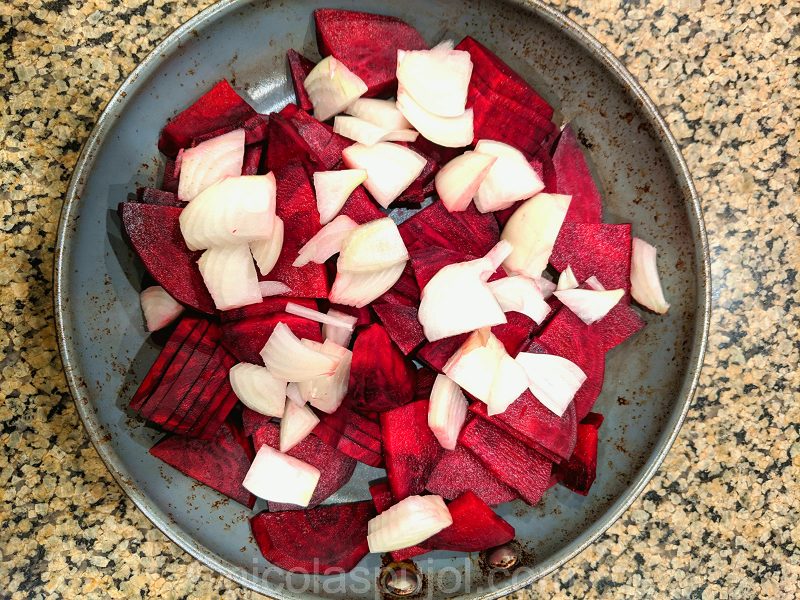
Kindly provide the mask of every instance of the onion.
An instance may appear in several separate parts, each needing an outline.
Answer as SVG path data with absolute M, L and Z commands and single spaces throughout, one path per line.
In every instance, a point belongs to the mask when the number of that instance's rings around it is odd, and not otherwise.
M 304 86 L 306 90 L 314 108 L 314 117 L 320 121 L 325 121 L 344 110 L 350 104 L 365 93 L 368 87 L 363 80 L 353 73 L 342 63 L 330 55 L 319 62 L 308 75 L 304 81 Z
M 596 290 L 573 289 L 554 292 L 556 297 L 586 324 L 591 324 L 600 320 L 620 301 L 624 294 L 624 289 L 608 290 Z
M 592 290 L 599 291 L 603 291 L 606 289 L 599 280 L 596 276 L 593 275 L 586 279 L 585 284 L 589 286 Z
M 496 157 L 478 153 L 472 151 L 468 151 L 447 163 L 435 176 L 435 184 L 437 193 L 448 211 L 453 212 L 462 211 L 466 209 L 482 182 L 497 159 Z
M 355 189 L 365 181 L 367 177 L 366 171 L 362 169 L 347 169 L 338 171 L 321 171 L 313 173 L 313 179 L 318 211 L 320 215 L 320 223 L 324 225 L 330 222 L 339 212 Z
M 535 276 L 530 278 L 536 283 L 540 290 L 544 299 L 548 299 L 555 292 L 557 288 L 557 284 L 550 280 L 542 276 Z
M 442 497 L 437 495 L 409 496 L 370 520 L 368 524 L 368 544 L 370 552 L 388 552 L 405 548 L 418 544 L 453 524 L 453 519 Z
M 586 379 L 586 375 L 577 365 L 562 357 L 553 355 L 520 352 L 515 360 L 525 371 L 531 391 L 540 402 L 552 412 L 561 417 L 564 413 L 577 392 Z
M 524 370 L 503 348 L 503 352 L 495 370 L 490 396 L 487 402 L 488 412 L 490 416 L 502 413 L 525 391 L 529 384 Z
M 389 131 L 398 130 L 410 129 L 411 125 L 397 108 L 394 100 L 387 100 L 371 98 L 359 98 L 350 105 L 345 111 L 348 114 L 360 118 Z
M 657 249 L 648 243 L 634 236 L 632 248 L 631 279 L 631 293 L 634 299 L 647 308 L 659 314 L 665 314 L 668 310 L 670 305 L 666 302 L 657 269 Z
M 397 106 L 400 111 L 412 125 L 424 137 L 430 141 L 445 147 L 459 148 L 471 144 L 474 137 L 474 122 L 472 109 L 465 110 L 459 115 L 451 117 L 438 116 L 426 110 L 415 101 L 401 86 L 397 96 Z
M 410 129 L 398 130 L 388 130 L 360 118 L 351 116 L 337 116 L 334 121 L 334 132 L 347 138 L 366 145 L 371 145 L 383 141 L 393 141 L 412 142 L 416 140 L 419 133 Z
M 293 263 L 293 267 L 301 267 L 311 262 L 322 264 L 329 258 L 341 250 L 343 242 L 353 230 L 357 228 L 358 224 L 346 215 L 339 215 L 316 233 L 300 250 L 298 256 Z
M 275 218 L 276 185 L 274 174 L 260 176 L 246 176 L 226 178 L 205 189 L 182 210 L 179 219 L 181 231 L 189 250 L 205 249 L 210 247 L 245 243 L 256 240 L 266 239 L 272 236 Z
M 409 255 L 404 242 L 397 226 L 391 218 L 387 217 L 368 222 L 353 228 L 346 237 L 341 246 L 341 251 L 337 264 L 338 269 L 354 272 L 377 271 L 408 260 Z
M 255 458 L 242 483 L 243 487 L 258 497 L 269 501 L 292 504 L 303 507 L 308 506 L 320 477 L 320 471 L 308 464 L 295 458 L 282 453 L 265 443 L 259 448 Z
M 298 383 L 293 382 L 288 384 L 286 390 L 286 398 L 290 401 L 300 406 L 306 406 L 306 401 L 302 397 L 299 387 Z
M 351 169 L 365 169 L 368 176 L 364 185 L 369 192 L 382 207 L 386 208 L 419 176 L 426 164 L 426 159 L 410 149 L 390 142 L 381 142 L 371 146 L 360 144 L 354 144 L 344 149 L 341 155 L 346 166 Z
M 445 42 L 429 50 L 406 51 L 398 49 L 397 70 L 398 84 L 422 107 L 429 112 L 442 117 L 457 117 L 464 112 L 467 100 L 467 94 L 473 67 L 469 52 L 453 49 L 452 43 Z
M 342 403 L 348 391 L 350 370 L 352 361 L 352 352 L 345 348 L 327 339 L 321 346 L 321 351 L 339 361 L 336 370 L 331 376 L 325 376 L 309 381 L 297 383 L 298 389 L 304 402 L 308 402 L 317 409 L 330 414 L 336 411 Z
M 312 349 L 302 343 L 284 323 L 279 322 L 260 353 L 265 364 L 274 376 L 290 382 L 307 381 L 325 375 L 333 374 L 337 366 L 337 361 L 326 354 Z
M 538 284 L 533 280 L 521 275 L 514 275 L 487 283 L 504 312 L 514 311 L 524 314 L 534 320 L 537 324 L 541 324 L 550 313 L 550 306 L 545 300 Z
M 285 400 L 285 408 L 280 427 L 280 438 L 279 446 L 281 452 L 287 452 L 308 436 L 315 427 L 319 423 L 319 419 L 310 408 L 304 405 L 300 405 L 291 400 Z
M 466 418 L 468 403 L 459 386 L 444 374 L 438 374 L 430 394 L 430 400 L 428 416 L 428 425 L 443 448 L 450 450 L 454 450 L 456 446 L 458 437 Z
M 258 285 L 261 292 L 262 298 L 282 295 L 290 292 L 291 288 L 283 282 L 275 281 L 259 281 Z
M 356 320 L 354 317 L 352 322 L 348 319 L 342 319 L 330 314 L 326 314 L 307 307 L 292 302 L 288 302 L 285 309 L 287 313 L 303 317 L 321 323 L 333 326 L 339 328 L 344 328 L 352 332 Z
M 331 318 L 347 323 L 346 327 L 340 327 L 327 323 L 323 324 L 322 332 L 325 340 L 329 340 L 343 347 L 349 346 L 353 330 L 358 320 L 355 316 L 330 308 L 326 314 Z
M 250 242 L 250 248 L 259 270 L 262 276 L 268 275 L 272 270 L 277 262 L 283 247 L 285 229 L 283 220 L 277 216 L 275 217 L 271 235 L 268 239 L 260 240 Z
M 505 350 L 503 346 L 488 327 L 474 331 L 456 352 L 448 360 L 442 369 L 444 374 L 473 396 L 487 403 L 490 399 L 494 380 L 496 372 Z
M 238 129 L 202 142 L 196 146 L 185 150 L 182 155 L 178 189 L 178 199 L 189 202 L 205 189 L 227 177 L 236 177 L 241 175 L 244 157 L 245 143 L 245 129 Z
M 262 296 L 254 263 L 249 247 L 244 244 L 211 248 L 205 251 L 198 261 L 198 266 L 206 286 L 218 310 L 227 310 L 261 302 Z
M 275 378 L 266 367 L 248 363 L 240 363 L 233 366 L 229 372 L 229 378 L 232 389 L 241 402 L 250 409 L 263 415 L 275 417 L 283 417 L 287 386 L 286 381 Z
M 515 211 L 506 224 L 502 232 L 501 238 L 510 242 L 514 250 L 504 263 L 504 267 L 511 273 L 521 273 L 531 277 L 540 276 L 546 267 L 570 204 L 571 196 L 547 194 L 539 194 L 524 203 Z
M 147 331 L 152 332 L 161 329 L 165 327 L 175 320 L 184 310 L 184 306 L 179 303 L 160 286 L 151 286 L 140 292 L 140 302 L 143 314 L 145 319 Z
M 339 270 L 337 274 L 329 295 L 329 300 L 333 303 L 360 308 L 368 304 L 386 292 L 396 283 L 403 273 L 405 266 L 404 262 L 377 271 L 355 272 Z
M 497 141 L 484 139 L 479 141 L 475 147 L 475 151 L 487 155 L 495 156 L 497 160 L 481 184 L 474 198 L 475 204 L 479 211 L 483 213 L 501 210 L 509 207 L 518 201 L 530 198 L 543 190 L 545 186 L 542 180 L 522 153 L 514 147 Z
M 558 279 L 557 290 L 561 291 L 578 288 L 579 284 L 570 265 L 567 265 L 566 269 L 562 271 Z

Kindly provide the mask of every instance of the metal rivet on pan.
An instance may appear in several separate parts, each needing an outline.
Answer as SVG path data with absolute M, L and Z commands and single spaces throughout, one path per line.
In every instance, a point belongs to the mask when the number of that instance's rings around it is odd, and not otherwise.
M 379 583 L 381 590 L 388 594 L 399 597 L 406 597 L 416 594 L 421 590 L 422 584 L 422 577 L 417 571 L 413 563 L 404 561 L 399 563 L 391 563 L 382 569 L 379 578 Z
M 490 568 L 508 570 L 514 567 L 517 563 L 519 559 L 518 553 L 516 549 L 510 545 L 502 545 L 486 551 L 486 563 Z

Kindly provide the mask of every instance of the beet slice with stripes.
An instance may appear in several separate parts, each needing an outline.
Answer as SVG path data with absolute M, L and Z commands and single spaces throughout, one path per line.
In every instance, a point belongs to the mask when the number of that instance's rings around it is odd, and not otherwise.
M 358 186 L 351 194 L 338 214 L 347 216 L 354 220 L 357 224 L 363 224 L 386 216 L 379 207 L 369 196 L 362 186 Z
M 304 86 L 304 82 L 309 73 L 313 70 L 315 63 L 293 49 L 287 50 L 287 58 L 290 74 L 295 92 L 296 100 L 297 105 L 305 111 L 312 111 L 313 105 Z
M 348 456 L 373 467 L 380 467 L 384 466 L 382 438 L 379 424 L 355 412 L 348 406 L 343 404 L 332 414 L 319 413 L 320 421 L 312 433 L 326 443 Z
M 250 520 L 254 538 L 266 560 L 279 567 L 292 572 L 322 574 L 329 573 L 333 574 L 352 570 L 369 551 L 367 540 L 368 521 L 376 515 L 372 501 L 363 501 L 352 503 L 320 506 L 305 511 L 261 512 Z
M 554 467 L 553 474 L 559 483 L 571 490 L 581 495 L 586 496 L 595 480 L 596 475 L 598 444 L 598 430 L 603 420 L 603 416 L 597 413 L 589 413 L 584 421 L 579 424 L 577 430 L 577 444 L 571 457 L 566 461 Z
M 152 455 L 199 482 L 212 488 L 251 509 L 255 502 L 255 497 L 241 485 L 254 457 L 254 452 L 247 437 L 232 424 L 225 422 L 217 431 L 211 440 L 204 440 L 175 435 L 168 435 L 152 447 L 149 451 Z
M 267 165 L 269 170 L 278 173 L 294 161 L 304 162 L 312 159 L 312 152 L 308 144 L 299 134 L 293 125 L 281 115 L 277 113 L 270 114 L 267 142 Z
M 476 552 L 508 543 L 515 538 L 515 528 L 495 513 L 487 504 L 471 491 L 466 491 L 447 505 L 454 523 L 424 542 L 423 545 L 432 549 L 465 552 Z
M 294 104 L 289 104 L 281 110 L 279 114 L 291 122 L 299 134 L 305 141 L 311 150 L 310 160 L 322 170 L 331 170 L 340 166 L 342 162 L 342 154 L 343 150 L 353 144 L 353 141 L 333 132 L 333 128 L 328 125 L 317 120 Z
M 450 213 L 441 201 L 435 201 L 430 205 L 416 213 L 399 226 L 400 233 L 408 249 L 412 249 L 432 245 L 454 250 L 473 256 L 483 256 L 499 241 L 500 236 L 498 224 L 492 213 L 481 214 L 472 203 L 465 211 Z

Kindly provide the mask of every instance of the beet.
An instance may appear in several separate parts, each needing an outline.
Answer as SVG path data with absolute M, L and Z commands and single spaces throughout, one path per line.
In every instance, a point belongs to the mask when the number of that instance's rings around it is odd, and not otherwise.
M 312 186 L 304 168 L 300 162 L 295 161 L 276 172 L 277 188 L 276 214 L 284 221 L 284 244 L 277 263 L 270 273 L 260 279 L 284 282 L 291 290 L 292 295 L 300 297 L 317 298 L 328 298 L 328 280 L 325 266 L 311 262 L 302 267 L 291 266 L 299 253 L 300 248 L 321 229 L 320 219 Z
M 277 112 L 270 115 L 267 145 L 267 165 L 269 170 L 278 173 L 294 161 L 304 162 L 312 159 L 312 153 L 308 144 L 299 134 L 292 124 Z
M 499 240 L 499 227 L 492 213 L 480 214 L 472 203 L 464 212 L 449 213 L 443 203 L 437 201 L 418 212 L 399 226 L 400 233 L 408 249 L 433 245 L 458 251 L 473 256 L 484 256 Z
M 250 508 L 255 504 L 255 497 L 241 485 L 254 457 L 254 452 L 247 437 L 230 423 L 225 423 L 217 431 L 211 440 L 201 440 L 175 435 L 169 435 L 154 445 L 149 451 L 152 455 L 199 482 Z
M 363 187 L 358 186 L 351 194 L 338 214 L 349 217 L 359 224 L 363 224 L 386 216 L 381 210 L 376 203 L 373 202 Z
M 565 220 L 566 222 L 585 223 L 600 223 L 602 219 L 602 198 L 587 164 L 578 139 L 570 124 L 563 128 L 552 158 L 553 164 L 557 174 L 557 190 L 559 194 L 571 195 L 572 199 Z
M 254 433 L 272 421 L 272 417 L 259 413 L 243 405 L 242 412 L 242 429 L 244 434 L 248 436 L 253 436 Z M 256 445 L 256 451 L 260 446 Z
M 282 312 L 233 321 L 223 322 L 222 326 L 223 334 L 223 345 L 240 361 L 263 365 L 260 353 L 278 323 L 282 322 L 288 326 L 297 337 L 322 342 L 321 327 L 316 321 Z
M 577 280 L 581 283 L 594 274 L 606 289 L 619 289 L 630 290 L 630 272 L 632 241 L 630 224 L 579 223 L 564 223 L 560 231 L 549 262 L 560 272 L 570 265 Z
M 317 311 L 318 307 L 316 300 L 308 298 L 302 298 L 282 296 L 264 297 L 260 303 L 248 305 L 234 309 L 225 311 L 221 311 L 218 313 L 222 323 L 243 319 L 266 316 L 276 313 L 284 313 L 288 301 Z
M 462 148 L 451 148 L 440 146 L 421 136 L 414 141 L 406 145 L 419 154 L 436 163 L 439 167 L 443 166 L 464 152 Z M 426 184 L 432 181 L 434 173 L 426 180 Z
M 425 342 L 425 337 L 420 323 L 418 319 L 418 312 L 416 307 L 381 302 L 373 304 L 373 309 L 391 338 L 404 354 L 408 355 Z
M 417 359 L 423 362 L 431 368 L 439 372 L 441 372 L 445 364 L 449 359 L 469 337 L 469 333 L 465 333 L 432 342 L 425 343 L 417 352 Z
M 267 139 L 269 120 L 269 115 L 255 114 L 243 122 L 234 123 L 203 134 L 193 139 L 191 145 L 193 147 L 203 142 L 225 134 L 237 129 L 243 129 L 245 132 L 245 145 L 261 144 Z
M 384 328 L 378 324 L 372 324 L 358 332 L 354 343 L 348 395 L 345 401 L 356 410 L 382 412 L 406 404 L 413 400 L 416 371 L 413 365 L 392 341 Z
M 185 206 L 185 203 L 178 200 L 176 193 L 147 187 L 141 187 L 137 189 L 137 201 L 142 203 L 165 206 L 180 207 Z
M 369 97 L 394 93 L 396 85 L 397 50 L 420 50 L 429 48 L 418 31 L 404 21 L 393 17 L 346 10 L 328 9 L 316 9 L 314 13 L 319 53 L 323 56 L 333 55 L 368 85 L 368 90 L 364 95 Z
M 379 424 L 353 411 L 347 405 L 342 405 L 332 414 L 319 413 L 320 422 L 312 433 L 323 441 L 346 455 L 371 466 L 378 467 L 383 467 L 383 456 L 382 437 Z
M 357 318 L 355 325 L 356 328 L 368 325 L 375 321 L 369 306 L 359 307 L 361 308 L 331 303 L 330 308 L 339 311 Z
M 604 416 L 599 413 L 590 412 L 580 423 L 582 425 L 591 425 L 597 429 L 601 426 L 604 421 Z
M 262 172 L 261 168 L 261 161 L 263 153 L 263 144 L 253 144 L 245 147 L 243 162 L 242 173 L 243 176 L 249 176 L 256 175 Z
M 515 530 L 509 523 L 494 513 L 492 509 L 472 491 L 467 491 L 447 505 L 453 520 L 453 524 L 424 542 L 425 546 L 434 549 L 441 550 L 467 552 L 475 552 L 506 544 L 515 538 Z
M 289 104 L 279 113 L 292 124 L 311 149 L 311 160 L 322 169 L 331 170 L 338 167 L 342 161 L 342 151 L 354 143 L 353 141 L 334 133 L 332 127 L 319 121 L 293 104 Z
M 308 436 L 286 453 L 320 470 L 320 478 L 308 506 L 310 509 L 318 505 L 331 496 L 349 481 L 356 467 L 356 461 L 328 445 L 315 436 Z M 267 423 L 256 431 L 253 435 L 254 447 L 259 448 L 265 444 L 279 450 L 280 426 L 276 423 Z M 273 512 L 284 510 L 299 510 L 304 508 L 295 505 L 269 502 L 269 509 Z
M 553 474 L 562 485 L 583 496 L 587 495 L 596 477 L 598 442 L 598 431 L 603 419 L 602 415 L 590 413 L 586 420 L 577 426 L 577 443 L 571 457 L 563 463 L 555 466 Z
M 313 105 L 304 86 L 304 81 L 316 64 L 293 49 L 287 50 L 287 59 L 291 78 L 295 92 L 297 103 L 304 111 L 312 111 Z
M 507 323 L 498 325 L 491 328 L 492 333 L 502 342 L 507 352 L 514 357 L 526 346 L 532 336 L 539 328 L 535 322 L 527 316 L 521 313 L 513 311 L 506 313 Z
M 430 473 L 438 461 L 442 448 L 428 425 L 429 400 L 419 400 L 382 413 L 380 418 L 386 468 L 392 495 L 397 502 L 409 496 L 422 493 Z
M 551 462 L 541 455 L 501 429 L 482 419 L 472 419 L 462 430 L 459 441 L 469 450 L 502 482 L 516 490 L 526 503 L 534 505 L 540 500 L 549 483 L 551 471 Z
M 437 272 L 446 266 L 457 263 L 473 260 L 475 257 L 458 250 L 432 245 L 423 246 L 418 244 L 417 246 L 409 251 L 411 263 L 414 270 L 415 277 L 420 290 L 424 288 Z
M 426 163 L 420 174 L 403 192 L 396 200 L 395 203 L 416 205 L 422 203 L 428 195 L 433 194 L 433 188 L 426 192 L 427 186 L 433 182 L 434 178 L 440 167 L 439 163 L 431 157 L 421 152 L 410 144 L 401 142 L 398 144 L 411 148 L 426 159 Z
M 645 322 L 636 310 L 631 306 L 629 297 L 625 296 L 604 318 L 590 326 L 600 339 L 605 352 L 624 342 L 644 327 Z
M 369 551 L 367 540 L 367 524 L 376 514 L 371 500 L 353 503 L 321 506 L 303 511 L 263 512 L 250 519 L 253 535 L 264 557 L 276 566 L 292 572 L 322 574 L 328 573 L 332 574 L 353 569 Z
M 416 281 L 413 265 L 408 261 L 401 276 L 391 289 L 377 299 L 373 304 L 386 303 L 394 305 L 408 306 L 417 309 L 420 302 L 421 291 Z
M 369 485 L 369 491 L 373 501 L 377 514 L 380 514 L 395 504 L 396 502 L 391 492 L 388 480 L 384 479 L 373 482 Z M 392 559 L 397 562 L 403 561 L 422 554 L 426 553 L 430 550 L 423 545 L 416 545 L 396 551 L 390 552 Z
M 179 181 L 180 162 L 172 158 L 166 158 L 164 171 L 162 176 L 161 189 L 170 193 L 177 194 Z
M 465 492 L 472 491 L 482 500 L 491 506 L 514 500 L 519 496 L 515 491 L 497 479 L 474 454 L 459 444 L 454 451 L 443 451 L 439 461 L 432 471 L 426 485 L 426 489 L 430 492 L 451 500 L 456 498 Z
M 215 305 L 206 287 L 196 262 L 203 253 L 190 251 L 185 244 L 179 225 L 180 208 L 131 202 L 121 203 L 119 209 L 125 232 L 133 248 L 155 280 L 176 300 L 202 312 L 212 314 L 215 310 Z
M 222 80 L 193 104 L 170 120 L 161 132 L 158 144 L 159 150 L 167 156 L 174 157 L 180 149 L 189 147 L 193 139 L 203 134 L 229 126 L 235 128 L 257 114 L 255 110 L 233 89 L 227 81 Z

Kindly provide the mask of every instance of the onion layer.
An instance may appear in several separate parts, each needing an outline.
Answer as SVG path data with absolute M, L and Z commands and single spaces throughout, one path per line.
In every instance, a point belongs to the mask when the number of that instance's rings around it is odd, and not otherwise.
M 250 242 L 250 249 L 258 267 L 259 272 L 264 276 L 268 275 L 272 270 L 276 264 L 282 250 L 284 239 L 284 223 L 282 219 L 276 216 L 274 222 L 272 232 L 269 238 Z
M 314 117 L 320 121 L 325 121 L 344 110 L 349 105 L 366 92 L 368 88 L 364 81 L 352 72 L 342 63 L 330 55 L 319 62 L 311 71 L 304 81 L 304 86 L 306 90 L 314 108 Z
M 333 303 L 361 308 L 381 296 L 395 284 L 401 276 L 405 267 L 405 262 L 399 263 L 378 271 L 355 272 L 339 270 L 330 292 L 329 299 Z
M 504 312 L 514 311 L 524 314 L 534 320 L 537 324 L 541 324 L 549 314 L 551 310 L 542 293 L 538 284 L 533 280 L 521 275 L 515 275 L 496 280 L 488 283 L 491 290 Z
M 310 308 L 292 302 L 288 302 L 285 309 L 287 313 L 303 317 L 321 323 L 335 327 L 346 329 L 352 333 L 356 319 L 343 319 L 329 313 L 325 314 Z
M 474 199 L 476 207 L 483 213 L 501 210 L 509 207 L 518 201 L 530 198 L 543 190 L 545 186 L 542 180 L 521 152 L 515 148 L 501 142 L 490 140 L 480 140 L 475 147 L 476 152 L 496 157 L 496 161 L 476 192 Z
M 320 471 L 314 467 L 300 460 L 282 453 L 265 443 L 258 451 L 254 460 L 242 484 L 245 488 L 258 497 L 273 502 L 287 503 L 305 507 L 309 504 L 320 477 Z
M 284 413 L 284 408 L 286 397 L 287 382 L 276 378 L 264 367 L 248 363 L 239 363 L 230 369 L 229 378 L 232 389 L 241 402 L 250 409 L 261 414 L 274 417 L 282 417 Z
M 279 446 L 281 452 L 287 452 L 308 436 L 315 427 L 319 423 L 319 419 L 310 408 L 304 405 L 299 405 L 291 400 L 285 400 L 285 408 L 283 417 L 281 421 Z
M 192 148 L 185 149 L 182 154 L 178 190 L 178 199 L 189 202 L 205 189 L 227 177 L 236 177 L 241 175 L 245 148 L 245 130 L 238 129 L 205 141 Z
M 207 249 L 198 260 L 198 266 L 206 286 L 218 310 L 227 310 L 261 302 L 262 296 L 254 263 L 249 247 L 245 244 L 226 246 Z
M 438 116 L 426 110 L 411 97 L 401 86 L 397 96 L 397 106 L 400 111 L 412 125 L 424 137 L 430 141 L 445 147 L 459 148 L 469 145 L 474 137 L 474 117 L 472 109 L 467 109 L 457 116 L 451 117 Z
M 338 361 L 336 370 L 332 375 L 320 377 L 315 379 L 297 384 L 302 398 L 317 409 L 330 414 L 336 411 L 342 403 L 348 391 L 350 370 L 352 362 L 352 352 L 345 348 L 327 339 L 321 346 L 321 351 Z
M 525 371 L 530 389 L 539 401 L 552 412 L 561 417 L 564 413 L 577 392 L 586 379 L 586 375 L 577 365 L 562 357 L 553 355 L 520 352 L 515 360 Z
M 281 295 L 289 293 L 292 290 L 289 286 L 282 282 L 276 281 L 259 281 L 258 285 L 261 292 L 262 297 L 269 297 Z
M 416 140 L 419 133 L 411 129 L 399 130 L 387 130 L 361 118 L 350 116 L 337 116 L 334 120 L 334 132 L 347 138 L 366 145 L 372 145 L 384 141 L 393 141 L 412 142 Z
M 377 271 L 408 260 L 409 255 L 397 226 L 391 218 L 386 217 L 355 226 L 350 229 L 341 246 L 341 252 L 337 264 L 337 268 L 346 271 L 356 272 Z
M 566 269 L 562 271 L 559 277 L 557 287 L 557 291 L 561 291 L 578 288 L 579 284 L 570 265 L 567 265 Z
M 411 125 L 397 108 L 394 100 L 387 100 L 372 98 L 359 98 L 344 110 L 348 114 L 360 118 L 389 131 L 410 129 Z
M 329 340 L 343 347 L 348 347 L 351 340 L 353 330 L 358 320 L 358 318 L 341 311 L 332 308 L 328 310 L 327 315 L 332 318 L 347 324 L 347 327 L 341 327 L 327 323 L 323 324 L 322 332 L 325 340 Z
M 598 290 L 572 289 L 555 292 L 555 296 L 568 308 L 587 324 L 591 324 L 600 320 L 620 301 L 624 294 L 624 289 L 610 290 Z
M 354 190 L 366 180 L 368 174 L 362 169 L 347 169 L 338 171 L 321 171 L 313 173 L 313 178 L 317 207 L 320 214 L 320 223 L 324 225 L 332 221 L 342 208 Z
M 152 332 L 167 326 L 183 313 L 185 307 L 179 303 L 160 286 L 151 286 L 140 292 L 140 301 L 146 325 L 147 331 Z
M 290 382 L 308 381 L 321 376 L 333 374 L 336 369 L 338 361 L 323 353 L 310 348 L 298 339 L 286 324 L 280 322 L 276 327 L 260 353 L 265 364 L 274 376 Z
M 368 175 L 364 185 L 373 197 L 382 207 L 386 208 L 419 176 L 426 164 L 426 159 L 410 149 L 390 142 L 381 142 L 370 146 L 359 144 L 354 144 L 345 149 L 342 154 L 343 160 L 346 166 L 351 169 L 365 169 Z
M 346 215 L 339 215 L 316 233 L 300 250 L 298 256 L 293 263 L 293 267 L 301 267 L 311 262 L 322 264 L 329 258 L 340 251 L 343 243 L 350 233 L 357 228 L 358 224 Z
M 514 250 L 504 263 L 504 267 L 511 273 L 520 273 L 532 277 L 541 276 L 548 263 L 554 245 L 570 204 L 571 196 L 548 194 L 538 194 L 521 205 L 509 219 L 502 232 L 501 238 L 510 242 Z
M 670 306 L 665 299 L 657 268 L 657 249 L 648 243 L 634 236 L 632 250 L 631 277 L 631 293 L 634 299 L 647 308 L 659 314 L 665 314 Z
M 445 42 L 430 50 L 398 51 L 397 70 L 398 83 L 419 105 L 432 114 L 444 117 L 457 117 L 463 113 L 466 105 L 468 89 L 473 68 L 471 57 L 468 52 L 453 49 L 452 42 Z
M 367 538 L 370 552 L 388 552 L 405 548 L 418 544 L 453 524 L 453 519 L 441 496 L 428 495 L 426 496 L 409 496 L 369 521 Z
M 428 425 L 443 448 L 450 450 L 454 450 L 456 446 L 458 437 L 466 418 L 468 403 L 459 386 L 444 374 L 439 374 L 436 378 L 431 392 L 428 416 Z
M 437 193 L 448 211 L 456 212 L 465 210 L 497 159 L 496 157 L 472 151 L 468 151 L 450 161 L 436 174 L 435 183 Z

